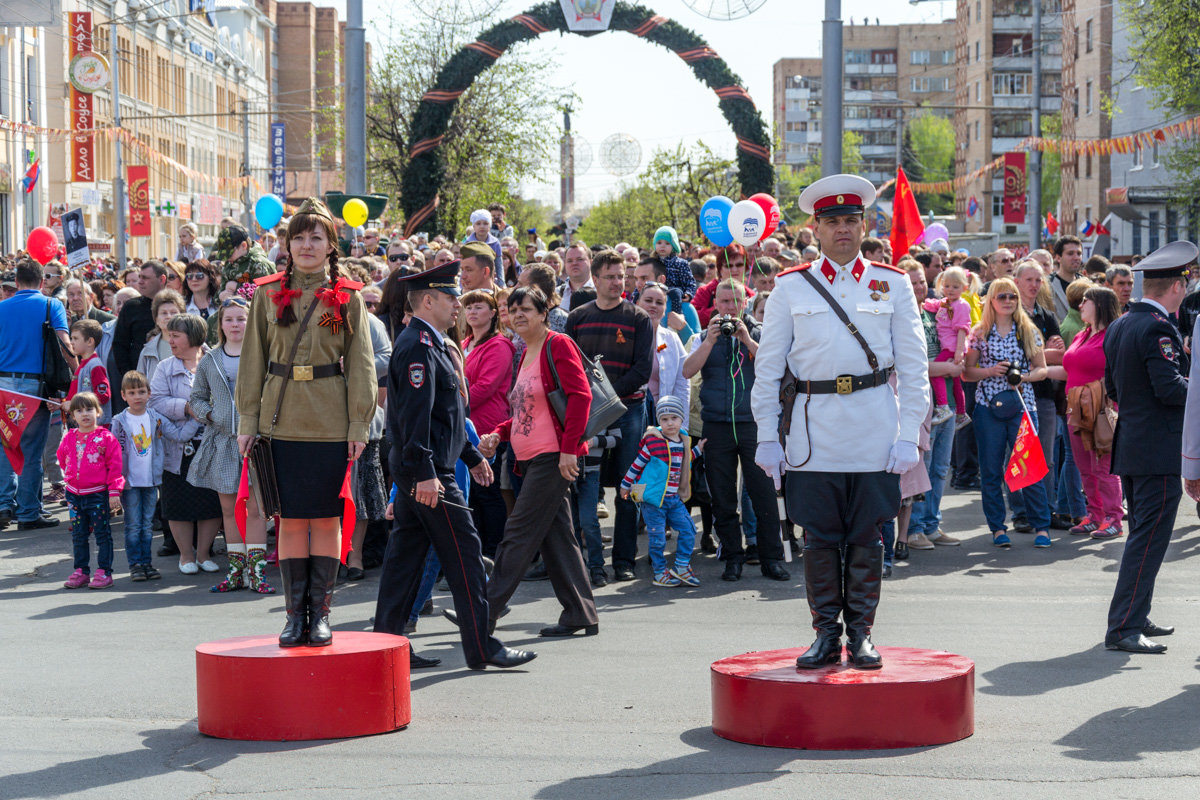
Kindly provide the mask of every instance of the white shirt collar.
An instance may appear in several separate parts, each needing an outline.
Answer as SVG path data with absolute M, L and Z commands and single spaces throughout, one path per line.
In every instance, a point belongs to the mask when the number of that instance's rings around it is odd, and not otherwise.
M 1149 298 L 1143 297 L 1141 302 L 1148 304 L 1162 312 L 1166 316 L 1170 317 L 1171 313 L 1161 304 L 1157 301 Z

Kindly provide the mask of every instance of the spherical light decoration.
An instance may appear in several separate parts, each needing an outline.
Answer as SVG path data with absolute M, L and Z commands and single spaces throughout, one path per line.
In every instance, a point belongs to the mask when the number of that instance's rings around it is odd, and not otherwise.
M 572 142 L 572 148 L 573 174 L 577 176 L 584 174 L 589 170 L 593 162 L 593 150 L 589 142 L 579 134 L 571 134 Z M 560 163 L 562 158 L 562 144 L 560 140 Z
M 641 160 L 641 145 L 633 136 L 623 133 L 611 134 L 600 145 L 600 162 L 606 171 L 615 176 L 619 177 L 633 174 L 638 170 Z
M 701 15 L 714 20 L 725 21 L 743 18 L 755 12 L 765 4 L 767 0 L 683 0 L 684 4 L 692 10 Z
M 449 26 L 470 26 L 492 17 L 504 0 L 411 0 L 419 12 L 433 20 Z

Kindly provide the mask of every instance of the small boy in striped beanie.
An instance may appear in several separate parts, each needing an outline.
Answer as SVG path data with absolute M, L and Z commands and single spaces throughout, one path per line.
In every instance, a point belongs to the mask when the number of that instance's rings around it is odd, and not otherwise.
M 647 531 L 648 545 L 656 586 L 675 587 L 682 585 L 699 586 L 699 581 L 689 566 L 697 532 L 684 504 L 690 493 L 690 468 L 693 454 L 689 437 L 681 431 L 685 418 L 684 404 L 679 398 L 665 394 L 656 405 L 657 427 L 649 427 L 640 442 L 637 455 L 620 484 L 620 496 L 638 503 Z M 665 530 L 668 523 L 677 534 L 674 568 L 668 568 L 665 556 Z

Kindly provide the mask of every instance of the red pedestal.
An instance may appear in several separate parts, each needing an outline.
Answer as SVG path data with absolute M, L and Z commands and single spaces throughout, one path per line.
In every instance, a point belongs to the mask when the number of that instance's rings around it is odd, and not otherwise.
M 860 750 L 914 747 L 954 742 L 972 735 L 974 727 L 974 664 L 969 658 L 945 652 L 909 648 L 879 647 L 885 665 L 880 670 L 855 670 L 846 663 L 815 670 L 797 670 L 795 660 L 806 648 L 753 652 L 717 661 L 712 666 L 713 730 L 720 737 L 749 744 L 813 750 Z
M 280 648 L 274 636 L 239 637 L 201 644 L 196 649 L 199 732 L 221 739 L 290 741 L 341 738 L 389 732 L 406 726 L 411 721 L 409 659 L 410 645 L 405 637 L 376 633 L 335 631 L 331 646 Z

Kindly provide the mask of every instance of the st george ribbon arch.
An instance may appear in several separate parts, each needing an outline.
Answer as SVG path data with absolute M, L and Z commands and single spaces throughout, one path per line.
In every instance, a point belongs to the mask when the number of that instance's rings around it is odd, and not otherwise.
M 494 25 L 449 59 L 440 72 L 432 88 L 424 94 L 409 128 L 409 159 L 401 179 L 401 204 L 406 219 L 404 235 L 409 237 L 419 231 L 441 232 L 438 219 L 439 191 L 446 172 L 440 149 L 456 102 L 478 76 L 514 45 L 552 31 L 570 33 L 559 0 L 549 0 L 517 16 Z M 716 92 L 722 112 L 737 137 L 737 157 L 741 189 L 745 196 L 773 190 L 774 173 L 767 129 L 751 97 L 728 65 L 699 36 L 677 23 L 639 5 L 618 1 L 614 6 L 609 30 L 624 31 L 671 50 L 690 66 L 696 78 Z

